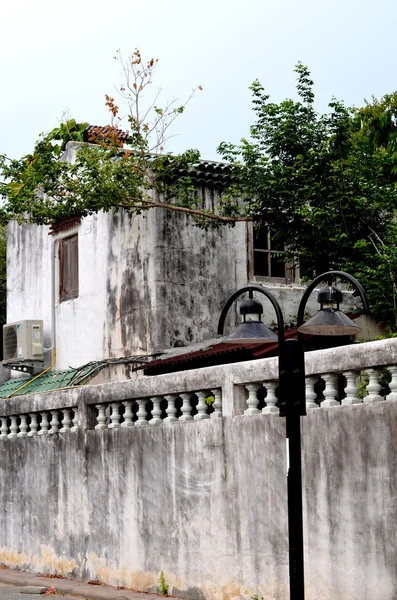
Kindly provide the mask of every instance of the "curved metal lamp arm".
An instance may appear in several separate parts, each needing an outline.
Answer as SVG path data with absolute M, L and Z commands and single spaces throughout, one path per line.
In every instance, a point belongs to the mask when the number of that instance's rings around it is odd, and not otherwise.
M 230 307 L 237 298 L 244 293 L 249 292 L 249 297 L 253 298 L 253 291 L 258 292 L 266 296 L 272 304 L 277 316 L 278 338 L 279 347 L 282 346 L 284 339 L 284 321 L 280 305 L 274 296 L 266 289 L 260 286 L 247 286 L 240 289 L 231 295 L 226 302 L 223 308 L 219 319 L 218 328 L 218 334 L 221 335 L 223 334 L 225 320 Z
M 362 301 L 364 314 L 369 314 L 369 303 L 365 291 L 359 282 L 350 274 L 340 271 L 329 271 L 320 275 L 313 280 L 306 290 L 299 305 L 297 320 L 297 329 L 304 323 L 304 311 L 309 297 L 312 292 L 319 283 L 327 279 L 329 280 L 329 284 L 332 285 L 332 280 L 336 277 L 349 281 L 358 292 Z

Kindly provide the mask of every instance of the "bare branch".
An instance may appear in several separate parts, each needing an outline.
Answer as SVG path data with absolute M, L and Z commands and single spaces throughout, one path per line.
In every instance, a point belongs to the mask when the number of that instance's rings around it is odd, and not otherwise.
M 160 208 L 194 215 L 222 222 L 227 222 L 252 221 L 252 217 L 229 217 L 207 212 L 205 210 L 193 209 L 188 208 L 165 203 L 142 199 L 140 199 L 138 203 L 135 199 L 131 198 L 131 204 L 118 204 L 118 208 L 123 208 L 127 210 L 131 210 L 132 205 L 137 208 L 147 209 L 148 208 Z

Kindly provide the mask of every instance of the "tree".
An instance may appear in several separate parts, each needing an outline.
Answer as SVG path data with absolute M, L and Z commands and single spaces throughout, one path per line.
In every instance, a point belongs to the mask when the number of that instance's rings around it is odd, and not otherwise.
M 32 154 L 15 161 L 0 156 L 0 172 L 4 183 L 0 189 L 4 204 L 0 209 L 0 221 L 5 223 L 12 219 L 40 224 L 55 223 L 69 217 L 83 217 L 101 210 L 124 209 L 133 214 L 155 207 L 184 212 L 192 215 L 201 226 L 207 226 L 211 221 L 232 223 L 239 218 L 236 203 L 230 198 L 218 215 L 202 207 L 189 173 L 199 159 L 198 150 L 189 150 L 175 157 L 164 150 L 170 135 L 170 128 L 176 118 L 183 113 L 187 104 L 201 86 L 193 90 L 185 102 L 178 106 L 174 100 L 160 107 L 158 103 L 161 90 L 149 95 L 158 59 L 143 60 L 137 48 L 130 57 L 124 58 L 119 51 L 115 57 L 122 69 L 123 82 L 118 91 L 125 110 L 123 115 L 113 96 L 106 95 L 105 100 L 111 115 L 111 123 L 105 128 L 88 127 L 88 123 L 78 123 L 71 118 L 47 134 L 40 136 Z M 64 152 L 68 142 L 78 142 L 79 146 L 74 161 L 65 160 Z M 118 129 L 126 120 L 129 128 L 126 133 Z
M 233 164 L 237 181 L 229 191 L 232 196 L 245 198 L 248 211 L 258 224 L 270 227 L 274 238 L 286 247 L 286 259 L 299 259 L 303 275 L 311 278 L 315 275 L 336 267 L 347 270 L 358 278 L 366 288 L 374 314 L 381 321 L 396 329 L 397 267 L 397 235 L 396 212 L 397 206 L 396 173 L 396 119 L 397 95 L 387 96 L 379 102 L 374 99 L 361 109 L 349 108 L 334 98 L 329 104 L 329 113 L 319 114 L 314 107 L 313 82 L 306 67 L 299 63 L 296 67 L 298 100 L 287 99 L 278 104 L 272 102 L 259 81 L 252 83 L 253 107 L 256 120 L 251 129 L 251 140 L 243 139 L 239 145 L 222 143 L 218 149 L 222 157 Z

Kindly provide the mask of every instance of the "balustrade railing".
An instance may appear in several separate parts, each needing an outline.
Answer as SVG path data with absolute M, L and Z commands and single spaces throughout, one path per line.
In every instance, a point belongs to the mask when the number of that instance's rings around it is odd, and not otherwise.
M 397 366 L 391 365 L 383 368 L 371 368 L 359 371 L 343 371 L 307 376 L 305 381 L 306 401 L 306 410 L 357 404 L 368 404 L 381 401 L 397 401 Z M 247 397 L 246 401 L 247 407 L 243 415 L 279 413 L 277 405 L 278 399 L 276 395 L 278 386 L 278 380 L 267 382 L 252 382 L 243 384 Z M 263 400 L 261 391 L 268 392 Z
M 151 426 L 181 422 L 218 418 L 222 415 L 222 394 L 221 389 L 216 388 L 212 390 L 200 390 L 196 392 L 184 392 L 172 394 L 157 395 L 150 397 L 146 397 L 114 402 L 102 402 L 95 405 L 96 411 L 96 430 Z
M 221 417 L 249 417 L 278 415 L 278 363 L 276 357 L 150 377 L 141 377 L 134 380 L 82 387 L 41 394 L 21 396 L 0 401 L 0 441 L 20 438 L 74 433 L 80 429 L 94 431 L 163 426 L 211 420 Z M 334 408 L 352 405 L 369 405 L 381 402 L 397 401 L 397 338 L 307 353 L 305 357 L 306 373 L 306 404 L 309 415 L 312 410 Z
M 13 414 L 9 416 L 0 416 L 0 440 L 24 437 L 32 437 L 38 435 L 49 435 L 59 433 L 74 432 L 78 430 L 78 410 L 76 406 L 72 408 L 67 408 L 26 413 L 27 414 Z

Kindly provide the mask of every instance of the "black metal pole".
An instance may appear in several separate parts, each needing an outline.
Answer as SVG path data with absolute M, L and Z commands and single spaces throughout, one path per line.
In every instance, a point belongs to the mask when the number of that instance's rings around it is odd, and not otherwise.
M 283 350 L 279 353 L 280 375 L 280 415 L 286 417 L 287 458 L 287 495 L 288 519 L 289 568 L 290 600 L 304 600 L 304 557 L 303 534 L 303 513 L 301 461 L 301 416 L 306 414 L 305 392 L 304 349 L 302 339 L 297 340 L 285 340 Z
M 304 600 L 304 559 L 303 536 L 303 518 L 301 464 L 301 433 L 300 416 L 296 415 L 286 418 L 288 445 L 288 453 L 289 461 L 287 478 L 288 504 L 289 557 L 290 600 Z

